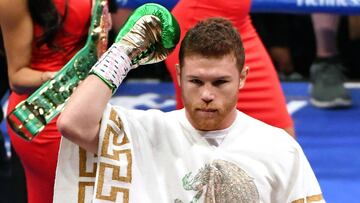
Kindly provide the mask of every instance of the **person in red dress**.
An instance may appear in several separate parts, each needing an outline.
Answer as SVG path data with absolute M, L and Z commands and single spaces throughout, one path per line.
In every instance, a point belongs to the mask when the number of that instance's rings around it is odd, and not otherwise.
M 11 112 L 19 102 L 23 101 L 45 82 L 53 77 L 72 57 L 75 53 L 84 46 L 90 23 L 92 0 L 0 0 L 0 21 L 3 36 L 8 65 L 9 82 L 11 90 L 7 112 Z M 37 137 L 30 142 L 28 142 L 19 137 L 8 126 L 8 131 L 12 145 L 15 149 L 24 167 L 27 185 L 28 197 L 28 203 L 48 203 L 52 202 L 53 196 L 53 190 L 59 145 L 61 136 L 56 127 L 56 119 L 53 119 Z

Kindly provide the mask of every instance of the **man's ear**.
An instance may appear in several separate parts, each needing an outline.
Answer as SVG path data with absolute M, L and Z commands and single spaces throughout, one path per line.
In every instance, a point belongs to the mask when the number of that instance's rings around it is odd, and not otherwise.
M 247 77 L 249 71 L 249 67 L 248 66 L 244 66 L 244 67 L 241 72 L 240 74 L 240 78 L 239 89 L 242 89 L 244 87 L 245 83 L 245 81 Z
M 181 86 L 180 80 L 181 76 L 180 64 L 179 66 L 179 64 L 175 64 L 177 80 L 178 85 Z

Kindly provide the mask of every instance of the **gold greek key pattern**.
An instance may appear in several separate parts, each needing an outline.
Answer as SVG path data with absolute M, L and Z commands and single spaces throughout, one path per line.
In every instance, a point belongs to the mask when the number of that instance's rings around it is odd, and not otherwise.
M 110 120 L 106 127 L 104 135 L 102 139 L 101 150 L 99 159 L 97 179 L 96 193 L 95 198 L 101 200 L 105 200 L 115 202 L 129 203 L 129 190 L 132 177 L 132 156 L 131 145 L 128 145 L 129 141 L 127 134 L 125 133 L 123 123 L 115 110 L 111 109 L 109 118 Z M 116 198 L 122 199 L 120 201 Z
M 118 134 L 115 129 L 113 129 L 111 125 L 108 124 L 106 130 L 105 129 L 105 134 L 103 140 L 103 146 L 101 149 L 101 156 L 116 160 L 118 161 L 119 159 L 119 155 L 121 150 L 111 150 L 113 151 L 112 153 L 114 154 L 109 154 L 108 151 L 111 137 L 113 138 L 111 144 L 115 146 L 121 146 L 126 144 L 129 143 L 128 137 L 127 136 L 122 127 L 120 130 L 120 133 L 122 134 Z M 116 142 L 119 140 L 120 138 L 120 142 Z
M 78 195 L 78 203 L 85 203 L 85 194 L 86 196 L 85 191 L 86 187 L 94 187 L 94 182 L 79 182 L 78 187 L 79 188 Z
M 323 200 L 323 195 L 322 194 L 318 194 L 318 195 L 309 196 L 306 198 L 308 203 L 310 203 Z
M 119 129 L 123 129 L 123 124 L 121 120 L 116 111 L 112 108 L 110 114 L 110 120 L 114 122 Z
M 121 166 L 109 164 L 107 163 L 100 163 L 99 174 L 99 181 L 101 178 L 102 180 L 105 173 L 105 169 L 108 168 L 112 169 L 113 170 L 112 175 L 112 180 L 121 181 L 121 182 L 130 183 L 131 181 L 132 175 L 132 171 L 131 167 L 132 163 L 132 158 L 131 151 L 129 150 L 123 150 L 120 152 L 126 156 L 127 163 L 125 164 L 121 164 Z M 126 175 L 125 176 L 121 176 L 120 174 L 121 170 L 125 170 L 126 171 Z
M 94 162 L 92 163 L 93 167 L 90 170 L 86 168 L 88 160 L 89 161 L 94 159 L 88 159 L 87 153 L 86 150 L 83 149 L 79 147 L 79 177 L 84 177 L 89 178 L 87 177 L 94 178 L 95 178 L 96 174 L 97 165 L 96 162 Z M 78 184 L 78 203 L 85 203 L 85 199 L 86 195 L 85 188 L 88 187 L 94 187 L 95 183 L 95 181 L 89 182 L 91 181 L 80 181 Z M 89 194 L 90 198 L 92 195 L 93 194 Z M 94 155 L 92 156 L 96 157 L 96 155 Z
M 82 177 L 94 177 L 96 176 L 96 172 L 97 166 L 96 162 L 93 163 L 92 171 L 90 172 L 89 173 L 86 169 L 87 157 L 87 155 L 85 150 L 79 147 L 79 176 Z M 96 155 L 93 156 L 96 157 Z
M 306 197 L 306 202 L 309 203 L 317 202 L 323 200 L 323 195 L 321 194 L 316 194 L 318 195 L 314 195 Z M 305 202 L 305 198 L 301 198 L 303 199 L 299 199 L 291 202 L 292 203 L 303 203 Z
M 116 200 L 117 193 L 119 192 L 123 193 L 123 201 L 124 203 L 129 201 L 129 189 L 119 187 L 111 186 L 110 195 L 108 196 L 102 195 L 102 193 L 104 185 L 104 178 L 105 170 L 106 168 L 111 169 L 112 169 L 112 180 L 129 183 L 131 182 L 131 168 L 129 172 L 128 170 L 126 176 L 121 176 L 120 173 L 120 166 L 113 165 L 104 163 L 100 163 L 99 171 L 98 188 L 97 186 L 96 198 L 104 200 L 113 201 L 115 202 Z
M 290 202 L 293 203 L 304 203 L 305 201 L 305 199 L 303 198 L 301 199 L 300 199 Z

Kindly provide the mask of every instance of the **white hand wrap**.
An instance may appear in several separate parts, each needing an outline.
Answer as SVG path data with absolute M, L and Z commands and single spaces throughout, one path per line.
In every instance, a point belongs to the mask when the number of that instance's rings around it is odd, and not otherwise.
M 100 58 L 90 71 L 90 74 L 96 75 L 106 83 L 114 93 L 128 73 L 132 68 L 131 61 L 125 52 L 124 52 L 119 44 L 114 43 Z

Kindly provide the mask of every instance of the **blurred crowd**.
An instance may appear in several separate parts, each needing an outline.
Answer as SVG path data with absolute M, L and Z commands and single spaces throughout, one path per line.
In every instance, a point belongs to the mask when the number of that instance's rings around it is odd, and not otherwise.
M 309 80 L 311 65 L 316 58 L 316 42 L 312 19 L 310 14 L 289 14 L 267 13 L 252 13 L 251 16 L 256 29 L 267 49 L 277 69 L 280 80 L 287 81 L 305 81 Z M 336 37 L 336 42 L 341 60 L 344 66 L 343 71 L 348 80 L 360 80 L 360 61 L 357 56 L 360 50 L 360 16 L 341 16 L 338 28 L 338 34 Z M 162 63 L 153 65 L 156 71 L 147 69 L 136 70 L 130 73 L 130 78 L 135 78 L 152 77 L 167 81 L 171 79 Z

